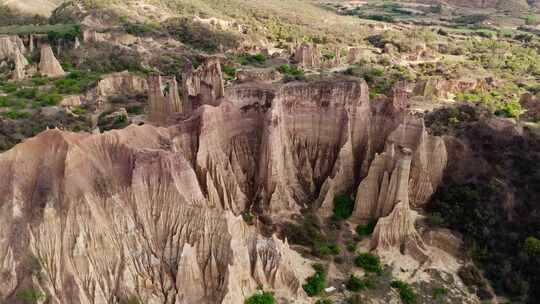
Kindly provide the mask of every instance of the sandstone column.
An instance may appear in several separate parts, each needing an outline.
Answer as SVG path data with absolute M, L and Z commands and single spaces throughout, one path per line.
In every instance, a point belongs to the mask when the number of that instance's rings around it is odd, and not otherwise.
M 54 54 L 50 45 L 44 44 L 41 49 L 41 57 L 39 65 L 39 72 L 44 75 L 51 77 L 58 77 L 62 76 L 66 74 L 59 62 L 56 58 Z

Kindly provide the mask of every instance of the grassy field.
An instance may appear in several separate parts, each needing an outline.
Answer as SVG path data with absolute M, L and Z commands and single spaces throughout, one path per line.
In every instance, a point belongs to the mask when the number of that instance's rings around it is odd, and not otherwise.
M 0 34 L 17 35 L 42 34 L 46 34 L 50 32 L 66 32 L 71 30 L 76 24 L 58 24 L 56 25 L 20 25 L 6 26 L 0 27 Z

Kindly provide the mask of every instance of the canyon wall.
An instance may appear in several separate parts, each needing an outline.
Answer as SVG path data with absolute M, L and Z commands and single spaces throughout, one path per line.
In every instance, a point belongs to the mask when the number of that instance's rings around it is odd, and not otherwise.
M 334 198 L 338 194 L 356 193 L 353 223 L 383 216 L 377 227 L 372 248 L 381 250 L 411 242 L 410 250 L 422 253 L 424 247 L 414 227 L 409 206 L 420 206 L 427 200 L 440 180 L 446 157 L 443 140 L 427 135 L 422 120 L 406 114 L 407 102 L 399 84 L 392 99 L 370 102 L 366 81 L 351 78 L 279 85 L 246 84 L 223 91 L 219 81 L 201 71 L 213 70 L 207 68 L 195 72 L 189 97 L 198 96 L 201 87 L 206 86 L 215 105 L 203 103 L 188 115 L 165 128 L 145 125 L 95 135 L 48 130 L 0 155 L 0 196 L 4 198 L 0 205 L 0 262 L 3 280 L 0 286 L 0 299 L 8 302 L 14 299 L 17 290 L 32 288 L 50 295 L 51 303 L 106 303 L 125 300 L 135 296 L 147 303 L 239 303 L 261 286 L 291 300 L 306 298 L 300 285 L 311 272 L 309 262 L 289 248 L 286 240 L 260 235 L 255 227 L 247 225 L 240 216 L 245 211 L 268 215 L 277 222 L 308 207 L 319 209 L 320 216 L 330 216 Z M 149 79 L 149 96 L 165 97 L 159 76 Z M 180 99 L 169 92 L 170 99 Z

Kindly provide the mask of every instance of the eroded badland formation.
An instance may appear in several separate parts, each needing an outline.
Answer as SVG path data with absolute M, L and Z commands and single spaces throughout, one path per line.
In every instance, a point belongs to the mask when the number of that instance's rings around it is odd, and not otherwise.
M 451 26 L 419 26 L 406 22 L 377 22 L 339 14 L 349 10 L 373 9 L 370 5 L 351 1 L 294 1 L 290 3 L 230 0 L 220 3 L 99 2 L 77 1 L 63 4 L 48 17 L 24 17 L 26 1 L 16 4 L 23 14 L 1 6 L 7 19 L 0 29 L 0 149 L 0 303 L 96 304 L 113 303 L 181 304 L 204 303 L 499 303 L 536 303 L 540 252 L 538 208 L 538 120 L 540 116 L 538 36 L 489 38 L 471 30 L 457 33 Z M 414 9 L 447 10 L 465 7 L 500 9 L 496 4 L 424 1 Z M 519 8 L 534 11 L 535 1 L 520 4 Z M 44 8 L 58 3 L 43 1 Z

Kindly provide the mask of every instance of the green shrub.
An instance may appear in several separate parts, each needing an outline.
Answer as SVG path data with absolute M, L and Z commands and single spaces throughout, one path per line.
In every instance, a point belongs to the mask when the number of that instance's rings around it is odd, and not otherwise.
M 377 220 L 376 219 L 372 219 L 366 224 L 359 224 L 356 228 L 355 230 L 358 235 L 361 236 L 367 236 L 372 234 L 376 226 L 377 222 Z
M 45 295 L 39 291 L 32 289 L 26 289 L 17 293 L 16 298 L 19 300 L 25 302 L 23 303 L 33 304 L 37 303 L 45 298 Z
M 446 227 L 447 225 L 447 224 L 444 218 L 440 212 L 435 212 L 427 215 L 427 219 L 428 223 L 434 226 L 442 227 Z
M 481 14 L 474 14 L 472 15 L 461 16 L 459 17 L 454 19 L 453 22 L 463 24 L 475 24 L 483 22 L 489 19 L 489 15 Z
M 234 48 L 239 46 L 239 36 L 233 33 L 225 31 L 215 31 L 208 25 L 200 23 L 189 18 L 175 18 L 168 20 L 165 26 L 168 32 L 182 42 L 191 46 L 194 48 L 210 52 L 217 51 L 221 45 L 222 46 L 227 49 Z
M 130 114 L 135 115 L 139 115 L 144 113 L 144 107 L 142 106 L 130 106 L 126 108 L 126 111 Z
M 243 212 L 242 215 L 243 220 L 249 225 L 253 225 L 254 224 L 255 216 L 249 211 L 245 211 L 247 212 Z
M 505 102 L 501 104 L 495 112 L 496 115 L 513 118 L 514 117 L 519 117 L 524 111 L 519 101 L 515 100 L 510 100 L 512 101 Z
M 357 243 L 352 241 L 348 241 L 346 245 L 347 251 L 355 253 L 357 249 Z
M 341 248 L 336 244 L 317 244 L 315 247 L 314 254 L 318 256 L 338 255 L 341 253 Z
M 398 289 L 399 293 L 401 299 L 404 304 L 413 304 L 417 303 L 417 299 L 418 297 L 417 295 L 410 285 L 404 282 L 397 280 L 396 280 L 391 283 L 391 287 Z
M 284 64 L 278 67 L 278 71 L 285 75 L 287 75 L 295 77 L 303 77 L 304 75 L 304 71 L 295 66 L 292 66 L 288 64 Z
M 345 285 L 346 285 L 346 288 L 351 291 L 356 292 L 366 289 L 367 287 L 366 283 L 361 279 L 355 276 L 356 275 L 351 275 Z
M 240 55 L 237 59 L 238 63 L 242 64 L 243 65 L 261 65 L 265 63 L 267 59 L 265 55 L 261 53 L 259 53 L 254 55 L 248 54 L 244 54 Z
M 525 252 L 528 256 L 535 257 L 540 256 L 540 240 L 535 237 L 531 236 L 526 239 L 523 247 Z
M 229 80 L 231 80 L 235 79 L 237 71 L 237 69 L 233 67 L 229 66 L 222 66 L 222 71 L 227 75 Z
M 45 85 L 49 83 L 49 78 L 45 77 L 33 77 L 31 80 L 32 84 L 35 86 L 41 86 Z
M 439 288 L 435 288 L 433 291 L 433 298 L 437 301 L 443 301 L 445 297 L 446 297 L 448 293 L 448 289 L 441 287 Z
M 363 268 L 366 272 L 378 273 L 382 273 L 382 268 L 380 263 L 380 259 L 376 256 L 370 253 L 361 253 L 356 257 L 354 262 L 356 266 Z
M 143 37 L 153 35 L 159 35 L 161 34 L 161 30 L 158 25 L 147 23 L 134 23 L 127 21 L 125 21 L 122 26 L 124 30 L 125 31 L 129 34 L 140 37 Z
M 263 292 L 259 294 L 256 294 L 245 300 L 244 304 L 274 304 L 277 302 L 276 301 L 273 294 L 269 292 Z
M 22 112 L 13 110 L 14 111 L 3 112 L 2 115 L 7 118 L 14 120 L 23 119 L 29 118 L 31 116 L 30 113 L 26 112 Z
M 314 274 L 306 279 L 306 283 L 302 286 L 304 290 L 309 297 L 313 297 L 322 294 L 326 286 L 326 271 L 323 266 L 319 264 L 316 264 L 312 266 L 315 270 L 315 274 Z
M 335 197 L 334 202 L 333 215 L 335 219 L 340 220 L 344 220 L 350 218 L 352 215 L 354 206 L 354 202 L 347 196 L 343 195 L 340 195 Z
M 52 30 L 47 33 L 48 39 L 48 40 L 53 42 L 63 40 L 75 41 L 75 39 L 81 35 L 81 29 L 79 25 L 72 25 L 74 26 L 56 29 Z

